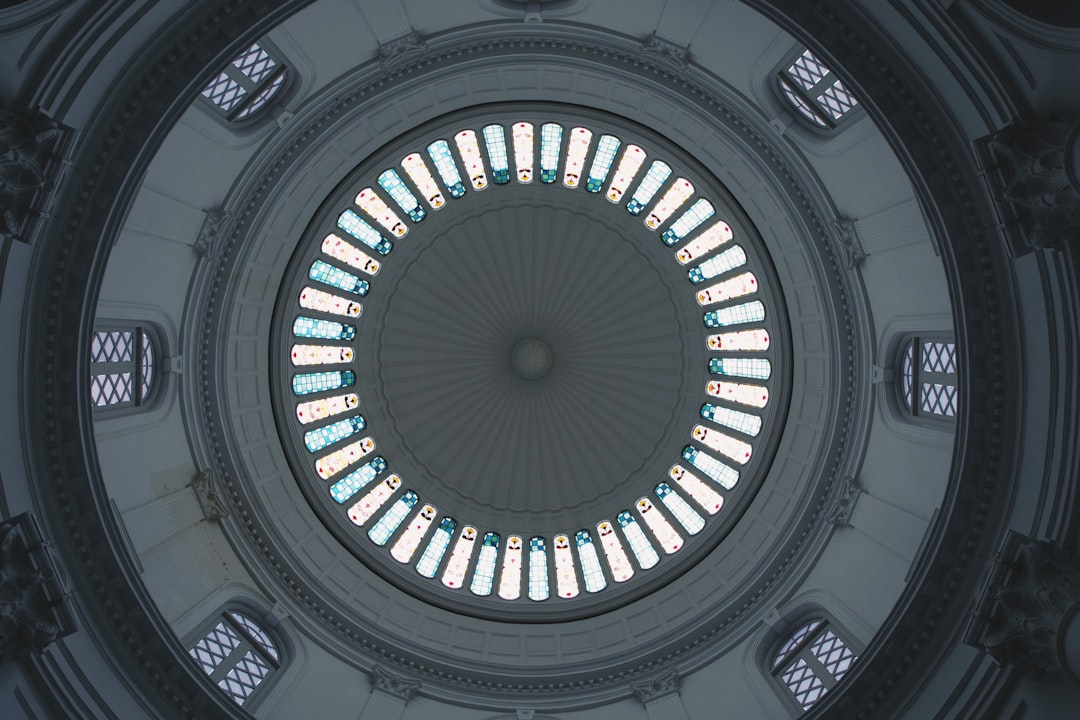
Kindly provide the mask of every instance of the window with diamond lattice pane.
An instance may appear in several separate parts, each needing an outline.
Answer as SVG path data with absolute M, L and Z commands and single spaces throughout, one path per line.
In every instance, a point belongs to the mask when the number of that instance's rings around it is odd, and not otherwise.
M 90 350 L 90 395 L 93 406 L 97 409 L 111 412 L 118 409 L 136 410 L 145 404 L 153 392 L 157 377 L 157 354 L 152 336 L 144 329 L 137 326 L 113 329 L 97 329 L 91 337 Z
M 246 49 L 205 86 L 201 94 L 206 103 L 227 121 L 240 121 L 252 118 L 270 105 L 281 93 L 286 84 L 289 70 L 265 41 L 259 41 Z
M 772 658 L 769 670 L 785 689 L 788 696 L 804 711 L 809 709 L 841 680 L 858 657 L 826 619 L 818 617 L 803 623 L 782 642 Z
M 807 48 L 787 67 L 778 73 L 778 85 L 784 99 L 797 111 L 798 115 L 817 128 L 832 129 L 858 105 L 858 100 L 823 62 Z
M 913 337 L 904 342 L 898 360 L 897 384 L 898 404 L 910 419 L 922 418 L 951 421 L 955 418 L 959 410 L 958 376 L 959 362 L 955 343 L 950 340 Z
M 278 643 L 264 627 L 245 612 L 229 609 L 219 616 L 215 625 L 190 648 L 189 654 L 216 685 L 238 704 L 243 706 L 281 665 L 283 659 Z

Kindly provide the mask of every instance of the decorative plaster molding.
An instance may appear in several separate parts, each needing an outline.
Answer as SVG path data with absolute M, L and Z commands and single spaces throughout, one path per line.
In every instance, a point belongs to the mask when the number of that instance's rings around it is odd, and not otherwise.
M 859 237 L 857 227 L 857 220 L 843 217 L 836 220 L 834 224 L 839 233 L 840 239 L 840 247 L 847 267 L 852 269 L 861 265 L 867 256 L 866 252 Z
M 427 41 L 418 33 L 414 31 L 380 45 L 378 49 L 378 59 L 380 67 L 385 70 L 405 62 L 417 55 L 425 53 L 427 49 Z
M 0 237 L 27 242 L 31 241 L 37 229 L 39 220 L 46 215 L 54 189 L 62 173 L 66 148 L 66 132 L 58 123 L 40 112 L 5 103 L 0 103 Z
M 828 518 L 836 527 L 850 527 L 852 518 L 859 499 L 864 492 L 857 480 L 850 476 L 845 476 L 841 480 L 836 493 L 833 507 Z
M 1080 601 L 1080 564 L 1057 547 L 1011 531 L 996 557 L 977 607 L 972 611 L 974 618 L 964 639 L 967 644 L 982 648 L 1001 663 L 1048 673 L 1066 672 L 1059 644 L 1059 631 L 1066 616 Z
M 1001 211 L 1010 250 L 1014 257 L 1035 249 L 1060 248 L 1067 242 L 1075 242 L 1080 236 L 1080 160 L 1080 126 L 1068 124 L 1056 117 L 1033 122 L 1010 126 L 982 139 L 990 186 Z
M 654 33 L 642 41 L 641 54 L 674 66 L 680 70 L 686 70 L 690 60 L 688 48 L 677 44 Z
M 40 651 L 57 639 L 75 630 L 74 617 L 64 601 L 66 597 L 51 556 L 45 546 L 33 517 L 26 512 L 13 518 L 0 522 L 0 665 Z
M 193 479 L 191 485 L 199 505 L 206 520 L 213 521 L 220 521 L 229 515 L 229 509 L 224 500 L 224 496 L 217 490 L 213 472 L 209 470 L 201 470 Z
M 630 687 L 632 693 L 643 705 L 653 701 L 679 692 L 681 680 L 677 670 L 672 670 L 644 682 L 632 683 Z
M 214 258 L 218 250 L 218 245 L 225 232 L 229 217 L 221 208 L 215 208 L 206 211 L 204 220 L 193 245 L 194 249 L 199 256 L 206 259 Z
M 372 668 L 371 675 L 374 689 L 380 691 L 407 702 L 420 690 L 422 684 L 419 680 L 392 673 L 381 666 L 377 665 Z

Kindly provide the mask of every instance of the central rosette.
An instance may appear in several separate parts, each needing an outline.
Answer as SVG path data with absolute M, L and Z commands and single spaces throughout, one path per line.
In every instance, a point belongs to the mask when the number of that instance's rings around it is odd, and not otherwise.
M 436 481 L 451 494 L 487 508 L 493 515 L 528 513 L 546 526 L 576 528 L 612 513 L 609 506 L 586 508 L 632 479 L 642 488 L 657 477 L 637 477 L 667 431 L 679 400 L 684 358 L 676 309 L 658 271 L 635 243 L 583 211 L 546 204 L 518 204 L 515 208 L 495 205 L 457 221 L 417 252 L 389 298 L 379 342 L 378 367 L 388 411 L 400 439 L 426 472 L 422 482 Z M 560 189 L 538 188 L 535 193 L 559 193 Z M 632 503 L 622 492 L 614 502 Z

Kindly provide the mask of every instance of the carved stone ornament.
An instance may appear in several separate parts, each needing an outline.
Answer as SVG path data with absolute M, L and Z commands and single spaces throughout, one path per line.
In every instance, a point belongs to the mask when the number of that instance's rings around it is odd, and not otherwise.
M 75 628 L 74 617 L 65 603 L 65 595 L 62 584 L 32 516 L 25 514 L 0 522 L 0 664 L 38 652 L 58 638 L 71 633 Z
M 42 114 L 0 102 L 0 234 L 5 238 L 27 242 L 31 240 L 39 221 L 47 212 L 52 191 L 58 181 L 64 165 L 63 154 L 66 150 L 65 131 L 59 124 Z
M 631 692 L 643 705 L 653 701 L 679 692 L 680 686 L 680 678 L 677 670 L 672 670 L 647 681 L 631 684 Z
M 1080 147 L 1080 127 L 1057 119 L 1050 119 L 1037 124 L 1011 126 L 983 139 L 983 146 L 989 165 L 987 175 L 1001 212 L 1005 230 L 1013 256 L 1038 248 L 1061 248 L 1065 243 L 1080 240 L 1080 183 L 1077 152 Z
M 848 268 L 855 268 L 862 264 L 867 255 L 863 247 L 857 231 L 856 220 L 848 218 L 840 218 L 834 224 L 839 234 L 841 244 L 840 248 Z
M 378 58 L 381 69 L 389 69 L 427 51 L 427 41 L 418 33 L 414 31 L 380 45 L 378 49 Z
M 229 509 L 217 488 L 212 471 L 202 470 L 193 478 L 191 486 L 196 496 L 197 501 L 206 520 L 213 521 L 219 521 L 229 515 Z
M 206 259 L 212 259 L 216 254 L 221 236 L 223 236 L 228 219 L 228 215 L 218 207 L 207 211 L 193 246 L 197 254 Z
M 419 691 L 421 684 L 419 680 L 395 674 L 376 664 L 371 672 L 374 689 L 380 691 L 407 702 Z
M 851 525 L 851 520 L 860 497 L 863 491 L 857 480 L 850 476 L 844 476 L 840 483 L 829 518 L 834 525 L 842 527 Z
M 654 33 L 642 42 L 641 53 L 666 62 L 681 70 L 686 68 L 689 62 L 689 52 L 687 47 L 681 46 Z
M 1067 612 L 1080 602 L 1080 569 L 1075 560 L 1067 558 L 1061 550 L 1045 542 L 1037 542 L 1017 533 L 1010 533 L 992 568 L 964 642 L 982 648 L 1001 663 L 1048 673 L 1065 672 L 1059 648 L 1058 633 Z

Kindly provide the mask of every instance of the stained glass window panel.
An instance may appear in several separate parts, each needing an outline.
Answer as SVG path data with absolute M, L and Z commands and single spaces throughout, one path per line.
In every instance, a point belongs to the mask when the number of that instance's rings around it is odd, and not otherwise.
M 671 167 L 662 161 L 654 161 L 641 182 L 636 189 L 631 199 L 626 206 L 627 210 L 633 215 L 638 215 L 649 204 L 671 173 Z
M 457 526 L 457 520 L 444 516 L 416 565 L 417 572 L 422 576 L 429 578 L 434 578 L 452 538 Z
M 768 349 L 770 344 L 770 338 L 768 332 L 763 329 L 741 331 L 707 335 L 707 347 L 713 351 L 764 351 Z
M 767 387 L 756 385 L 723 381 L 711 381 L 707 384 L 706 391 L 709 395 L 732 402 L 759 408 L 765 407 L 768 403 L 769 393 Z
M 387 464 L 384 458 L 378 456 L 361 466 L 330 486 L 329 492 L 334 501 L 340 504 L 347 502 L 360 490 L 369 484 L 386 469 Z
M 771 376 L 771 364 L 769 360 L 764 358 L 714 358 L 709 360 L 708 368 L 710 373 L 718 375 L 765 380 Z
M 483 127 L 483 133 L 489 162 L 495 184 L 504 184 L 509 182 L 510 176 L 509 165 L 504 128 L 500 125 L 494 124 Z
M 680 496 L 666 483 L 660 483 L 653 489 L 656 495 L 688 533 L 692 535 L 699 533 L 705 526 L 705 520 Z
M 620 139 L 612 135 L 603 135 L 599 140 L 589 172 L 586 188 L 588 192 L 596 193 L 601 191 L 617 152 L 620 145 Z
M 517 180 L 521 183 L 529 183 L 533 181 L 534 167 L 534 126 L 530 123 L 520 122 L 513 125 L 513 142 Z
M 627 146 L 617 167 L 606 195 L 607 199 L 611 202 L 616 203 L 620 202 L 629 187 L 643 164 L 647 153 L 640 147 L 632 144 Z
M 749 271 L 705 288 L 697 292 L 696 297 L 698 304 L 704 306 L 732 300 L 756 292 L 758 287 L 756 276 Z
M 326 426 L 309 431 L 304 436 L 304 441 L 309 451 L 316 452 L 328 446 L 357 433 L 364 429 L 366 425 L 364 418 L 358 415 L 353 417 L 338 421 Z
M 614 582 L 625 582 L 633 576 L 634 570 L 619 538 L 615 532 L 614 527 L 609 521 L 603 521 L 597 525 L 598 534 L 605 553 L 605 557 Z
M 530 541 L 528 591 L 528 597 L 534 601 L 545 601 L 549 596 L 548 572 L 545 540 L 540 537 L 533 537 Z
M 590 593 L 600 592 L 608 585 L 602 569 L 596 547 L 589 532 L 584 529 L 575 534 L 575 541 L 582 570 L 586 591 Z
M 461 198 L 466 191 L 448 143 L 444 140 L 438 140 L 428 146 L 427 150 L 441 179 L 453 198 Z
M 725 489 L 729 490 L 735 487 L 739 478 L 739 472 L 706 453 L 688 445 L 683 451 L 683 459 L 702 472 L 708 477 Z
M 396 560 L 404 564 L 409 562 L 422 540 L 436 515 L 436 508 L 432 505 L 428 504 L 423 506 L 409 522 L 406 528 L 392 547 L 390 554 Z
M 659 556 L 644 532 L 629 511 L 623 511 L 617 516 L 617 520 L 626 537 L 632 551 L 641 569 L 648 569 L 656 565 L 659 561 Z
M 702 425 L 696 425 L 692 432 L 694 440 L 740 464 L 745 464 L 750 460 L 752 453 L 752 446 L 748 443 L 744 442 L 716 429 L 708 428 Z
M 488 596 L 492 591 L 495 575 L 500 537 L 495 533 L 486 533 L 484 537 L 470 585 L 471 592 L 478 596 Z
M 636 508 L 644 521 L 658 541 L 662 549 L 668 554 L 672 554 L 678 551 L 683 545 L 683 539 L 669 522 L 653 504 L 649 499 L 642 497 L 636 502 Z
M 378 546 L 382 546 L 386 544 L 407 516 L 409 512 L 418 502 L 418 495 L 412 491 L 406 491 L 402 496 L 398 498 L 370 529 L 368 535 L 372 542 Z M 379 488 L 386 487 L 385 483 Z
M 477 535 L 476 527 L 465 526 L 455 545 L 442 577 L 442 583 L 449 588 L 461 588 L 464 584 L 464 578 L 468 568 Z
M 663 233 L 661 237 L 664 243 L 669 246 L 673 246 L 684 239 L 704 222 L 715 214 L 715 209 L 711 202 L 703 198 L 699 198 L 667 229 Z
M 359 301 L 307 286 L 300 292 L 299 303 L 303 308 L 351 318 L 358 317 L 362 311 L 362 305 Z
M 382 255 L 388 254 L 393 246 L 392 242 L 384 237 L 352 210 L 346 210 L 339 215 L 337 226 L 362 243 Z
M 520 536 L 509 536 L 505 553 L 499 583 L 498 596 L 506 600 L 515 600 L 520 597 L 521 585 L 523 542 Z
M 541 126 L 541 150 L 540 154 L 541 182 L 548 183 L 555 183 L 559 157 L 563 128 L 555 123 L 547 123 Z
M 684 265 L 696 259 L 709 254 L 726 243 L 731 241 L 733 237 L 732 231 L 729 225 L 723 222 L 717 222 L 676 252 L 676 258 L 678 262 Z
M 293 328 L 293 334 L 298 337 L 318 339 L 339 340 L 352 340 L 355 336 L 356 330 L 355 326 L 334 321 L 317 319 L 299 315 L 294 321 Z
M 375 447 L 374 441 L 368 436 L 327 454 L 317 459 L 315 465 L 317 474 L 324 479 L 329 479 L 373 451 Z
M 296 407 L 297 418 L 301 424 L 306 424 L 329 417 L 354 409 L 358 406 L 358 397 L 354 392 L 300 403 Z
M 406 224 L 372 188 L 368 187 L 361 190 L 355 198 L 355 204 L 395 237 L 400 238 L 407 234 L 408 228 Z
M 710 404 L 703 404 L 700 413 L 702 417 L 715 423 L 738 431 L 746 435 L 753 437 L 758 435 L 762 426 L 762 421 L 759 416 L 728 408 Z
M 357 276 L 320 260 L 315 260 L 309 270 L 309 278 L 347 292 L 359 295 L 366 295 L 370 287 L 368 281 L 361 279 Z
M 685 203 L 694 192 L 694 186 L 684 178 L 678 178 L 659 200 L 654 208 L 649 212 L 644 221 L 645 225 L 651 230 L 655 230 L 661 225 L 680 207 Z
M 298 395 L 303 395 L 333 390 L 354 385 L 355 381 L 355 374 L 349 370 L 344 371 L 338 371 L 311 373 L 304 373 L 293 376 L 292 385 L 294 393 Z
M 705 326 L 711 328 L 758 322 L 765 320 L 765 306 L 759 301 L 755 300 L 750 302 L 723 308 L 705 313 L 703 317 Z
M 348 516 L 355 525 L 362 526 L 381 508 L 400 486 L 401 480 L 398 475 L 394 474 L 376 486 L 348 510 Z M 402 517 L 407 512 L 410 506 L 403 508 Z
M 576 188 L 579 184 L 584 171 L 585 164 L 592 136 L 592 132 L 582 127 L 575 127 L 570 132 L 568 143 L 566 161 L 563 176 L 563 184 L 569 188 Z
M 669 475 L 681 489 L 709 514 L 714 516 L 723 506 L 723 497 L 700 479 L 676 463 L 669 471 Z
M 565 535 L 556 535 L 554 539 L 554 558 L 557 592 L 559 596 L 567 599 L 577 596 L 580 592 L 574 565 L 572 552 L 569 537 Z
M 475 132 L 471 130 L 465 130 L 455 134 L 455 141 L 464 164 L 466 175 L 474 189 L 479 190 L 485 189 L 488 184 L 487 176 Z
M 445 197 L 419 153 L 413 153 L 404 157 L 401 163 L 403 169 L 422 194 L 426 202 L 434 209 L 441 209 L 446 203 Z
M 361 250 L 351 243 L 343 239 L 339 236 L 331 233 L 324 238 L 321 247 L 323 253 L 369 275 L 374 275 L 379 271 L 381 264 L 365 252 Z
M 746 254 L 742 247 L 737 244 L 727 250 L 705 261 L 689 271 L 688 275 L 691 282 L 697 284 L 709 279 L 717 277 L 746 263 Z
M 353 351 L 351 347 L 344 346 L 294 344 L 291 349 L 290 357 L 294 366 L 329 365 L 347 363 L 353 360 Z

